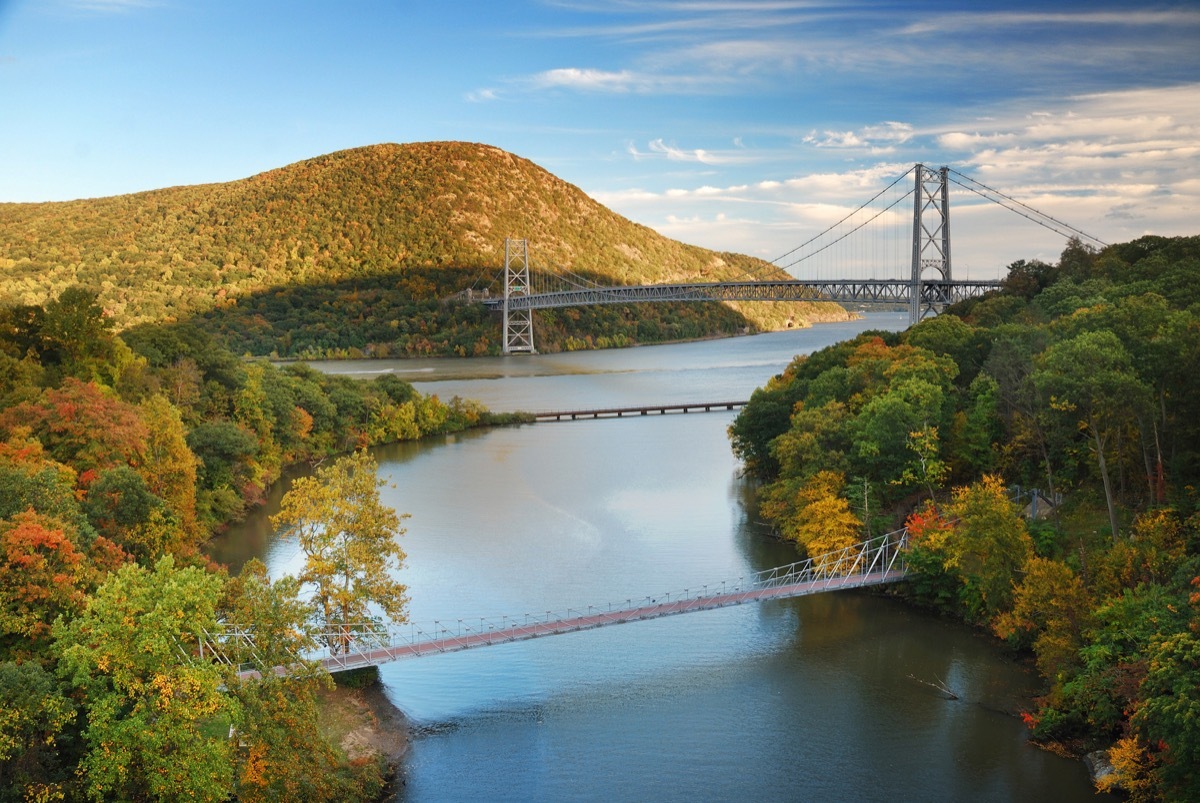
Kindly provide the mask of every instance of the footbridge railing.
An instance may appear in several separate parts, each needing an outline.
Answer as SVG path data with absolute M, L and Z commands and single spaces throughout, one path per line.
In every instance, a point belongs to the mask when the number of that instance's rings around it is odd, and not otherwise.
M 455 618 L 424 624 L 383 624 L 375 622 L 333 623 L 315 633 L 320 648 L 303 658 L 320 663 L 328 672 L 338 672 L 410 658 L 457 651 L 737 605 L 896 582 L 906 577 L 905 552 L 908 532 L 903 529 L 798 562 L 733 579 L 721 580 L 659 594 L 596 605 L 512 616 Z M 221 662 L 229 654 L 253 646 L 253 633 L 228 623 L 221 630 L 205 635 L 200 654 Z M 240 675 L 254 675 L 253 670 L 243 669 Z

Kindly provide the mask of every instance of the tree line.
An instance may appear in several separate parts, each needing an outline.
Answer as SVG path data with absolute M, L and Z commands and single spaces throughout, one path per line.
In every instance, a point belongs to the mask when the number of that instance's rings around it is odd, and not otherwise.
M 1056 264 L 1025 260 L 1011 265 L 1003 292 L 961 304 L 902 333 L 873 332 L 796 360 L 756 393 L 729 429 L 734 449 L 762 485 L 761 510 L 783 536 L 812 554 L 840 547 L 904 523 L 908 527 L 910 577 L 903 592 L 920 603 L 987 629 L 1014 648 L 1031 654 L 1047 685 L 1035 708 L 1024 715 L 1035 740 L 1076 754 L 1104 748 L 1117 771 L 1100 785 L 1122 788 L 1135 799 L 1200 800 L 1200 527 L 1200 237 L 1146 237 L 1096 252 L 1072 240 Z M 1030 518 L 1034 490 L 1043 517 Z

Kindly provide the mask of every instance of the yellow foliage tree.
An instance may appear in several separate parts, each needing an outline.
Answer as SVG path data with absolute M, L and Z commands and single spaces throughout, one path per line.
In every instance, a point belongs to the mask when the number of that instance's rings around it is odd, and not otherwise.
M 281 501 L 280 512 L 271 518 L 272 526 L 294 533 L 307 560 L 299 581 L 311 587 L 318 614 L 327 628 L 376 620 L 371 611 L 374 606 L 395 622 L 406 621 L 407 588 L 393 577 L 406 557 L 396 538 L 404 533 L 398 514 L 380 501 L 379 489 L 387 483 L 378 477 L 376 461 L 366 452 L 362 451 L 341 458 L 310 477 L 299 478 Z M 345 638 L 330 642 L 334 648 L 349 646 Z
M 840 472 L 822 471 L 810 478 L 795 494 L 787 525 L 783 530 L 786 536 L 800 544 L 807 554 L 814 557 L 824 556 L 861 542 L 862 522 L 850 511 L 848 503 L 841 495 L 845 483 L 844 476 Z M 821 564 L 823 568 L 836 570 L 841 567 Z M 827 560 L 838 560 L 832 556 Z

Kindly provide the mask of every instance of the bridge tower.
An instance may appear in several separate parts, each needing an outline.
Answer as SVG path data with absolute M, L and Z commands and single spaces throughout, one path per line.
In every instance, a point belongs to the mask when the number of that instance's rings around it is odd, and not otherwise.
M 948 182 L 948 169 L 943 166 L 937 171 L 922 164 L 916 164 L 915 177 L 912 267 L 910 302 L 910 324 L 916 324 L 925 317 L 941 309 L 948 301 L 945 284 L 929 284 L 927 277 L 943 283 L 952 282 L 950 239 Z
M 530 287 L 528 244 L 526 239 L 519 239 L 506 238 L 505 245 L 504 297 L 503 306 L 503 353 L 508 354 L 516 352 L 534 353 L 532 310 L 527 308 L 522 310 L 510 310 L 510 298 L 517 296 L 526 296 L 531 294 Z

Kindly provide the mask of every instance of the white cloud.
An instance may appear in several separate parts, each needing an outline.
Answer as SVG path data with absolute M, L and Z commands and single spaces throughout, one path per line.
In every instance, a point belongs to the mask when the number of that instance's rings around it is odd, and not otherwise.
M 962 109 L 964 121 L 920 128 L 898 120 L 814 133 L 794 141 L 789 160 L 805 161 L 805 151 L 838 153 L 848 160 L 844 169 L 827 167 L 809 172 L 783 172 L 786 162 L 760 161 L 756 176 L 718 164 L 716 175 L 730 179 L 723 183 L 707 178 L 690 186 L 673 179 L 674 190 L 619 198 L 613 192 L 596 196 L 603 202 L 614 202 L 618 210 L 667 234 L 703 246 L 773 258 L 844 218 L 916 163 L 946 164 L 1026 204 L 1108 242 L 1122 242 L 1150 233 L 1169 235 L 1197 234 L 1200 220 L 1200 84 L 1080 95 L 1058 101 L 1013 101 L 978 115 Z M 988 279 L 1016 258 L 1057 259 L 1065 239 L 955 185 L 952 190 L 956 275 Z M 684 150 L 660 143 L 640 157 L 699 162 L 706 149 Z M 911 202 L 895 206 L 879 218 L 911 231 Z M 732 220 L 730 206 L 754 211 Z M 888 152 L 884 159 L 871 155 L 871 149 Z M 907 192 L 908 182 L 900 182 L 895 189 Z
M 671 162 L 694 163 L 712 166 L 717 165 L 748 164 L 763 157 L 743 147 L 733 150 L 713 150 L 701 148 L 688 149 L 680 147 L 661 138 L 657 138 L 648 142 L 646 151 L 641 151 L 632 143 L 627 145 L 626 152 L 636 160 L 653 159 L 664 159 Z
M 547 70 L 530 77 L 523 82 L 526 88 L 534 90 L 564 90 L 580 92 L 623 94 L 678 93 L 710 93 L 723 82 L 704 76 L 658 74 L 625 69 L 613 71 L 590 68 L 568 67 Z
M 465 96 L 466 100 L 473 103 L 478 103 L 494 101 L 498 99 L 499 95 L 495 89 L 488 88 L 468 92 Z

